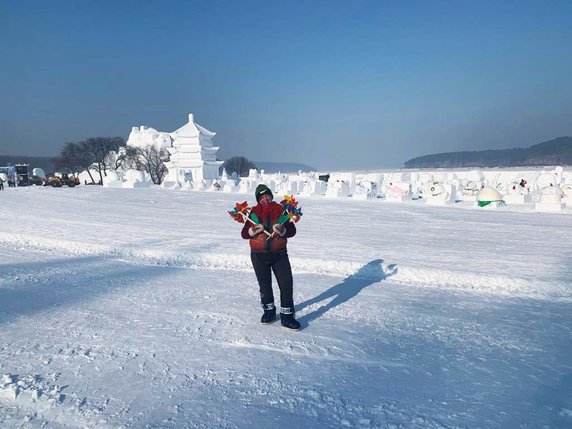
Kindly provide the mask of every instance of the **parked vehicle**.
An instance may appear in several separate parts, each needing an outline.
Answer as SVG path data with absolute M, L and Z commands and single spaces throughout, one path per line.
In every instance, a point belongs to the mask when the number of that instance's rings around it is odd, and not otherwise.
M 73 187 L 80 184 L 79 180 L 76 176 L 63 173 L 57 173 L 54 175 L 49 177 L 43 184 L 45 186 L 60 187 L 64 186 Z
M 29 179 L 29 184 L 32 185 L 42 186 L 45 185 L 46 181 L 46 179 L 47 178 L 34 175 L 32 175 Z

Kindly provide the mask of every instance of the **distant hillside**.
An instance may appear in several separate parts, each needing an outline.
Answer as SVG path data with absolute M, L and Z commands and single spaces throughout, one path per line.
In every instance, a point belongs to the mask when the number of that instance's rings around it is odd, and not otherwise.
M 526 148 L 519 148 L 500 150 L 471 151 L 440 153 L 413 158 L 404 163 L 404 168 L 449 168 L 472 167 L 478 168 L 491 167 L 545 166 L 552 165 L 572 165 L 572 137 L 560 137 L 555 139 Z
M 254 163 L 259 171 L 264 169 L 266 173 L 275 173 L 279 172 L 284 173 L 296 173 L 300 170 L 305 172 L 316 171 L 316 168 L 305 164 L 297 163 L 290 163 L 286 162 L 282 163 L 278 162 L 260 162 L 256 161 Z
M 0 167 L 7 166 L 13 166 L 17 164 L 29 164 L 29 170 L 31 174 L 33 168 L 41 168 L 47 173 L 53 173 L 55 168 L 54 165 L 55 157 L 40 157 L 20 156 L 16 156 L 0 155 Z

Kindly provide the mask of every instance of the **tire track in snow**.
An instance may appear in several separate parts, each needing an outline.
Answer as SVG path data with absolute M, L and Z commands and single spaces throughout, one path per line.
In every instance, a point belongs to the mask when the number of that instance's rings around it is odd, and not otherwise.
M 364 280 L 379 282 L 389 278 L 391 284 L 397 285 L 455 290 L 465 292 L 497 295 L 553 301 L 572 302 L 572 283 L 560 281 L 532 280 L 510 276 L 479 274 L 470 272 L 398 265 L 373 264 L 369 261 L 351 261 L 299 258 L 291 258 L 294 274 L 311 274 L 341 277 L 353 280 Z M 97 244 L 86 244 L 73 241 L 18 234 L 4 233 L 0 232 L 0 245 L 18 249 L 46 252 L 56 252 L 63 256 L 95 256 L 140 265 L 250 272 L 252 268 L 249 256 L 231 254 L 202 252 L 181 254 L 158 249 L 144 249 L 123 248 Z

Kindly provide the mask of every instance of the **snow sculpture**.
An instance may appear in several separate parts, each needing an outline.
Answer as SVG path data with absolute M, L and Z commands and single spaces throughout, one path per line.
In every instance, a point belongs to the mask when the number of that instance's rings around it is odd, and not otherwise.
M 312 172 L 307 174 L 300 171 L 297 176 L 298 190 L 300 194 L 305 196 L 316 195 L 325 195 L 327 188 L 327 182 L 319 179 L 318 173 Z M 290 180 L 292 179 L 287 177 L 286 180 Z
M 116 171 L 108 171 L 106 176 L 103 177 L 103 186 L 105 187 L 118 188 L 122 188 L 123 186 L 123 182 Z
M 482 171 L 478 170 L 473 170 L 464 174 L 462 179 L 459 184 L 460 194 L 460 199 L 464 201 L 476 201 L 477 196 L 480 191 L 486 184 L 486 180 L 484 175 Z
M 353 194 L 352 196 L 354 199 L 363 200 L 370 198 L 374 198 L 377 197 L 378 187 L 377 183 L 366 180 L 362 180 L 357 182 L 354 188 Z
M 262 182 L 262 178 L 256 169 L 249 169 L 249 175 L 245 178 L 241 178 L 240 180 L 238 192 L 243 193 L 250 193 L 248 194 L 254 193 L 255 189 L 258 184 Z M 268 184 L 266 185 L 271 187 Z
M 221 175 L 221 181 L 227 182 L 226 181 L 230 180 L 227 172 L 225 168 L 224 167 Z
M 432 205 L 444 205 L 451 204 L 456 202 L 456 188 L 453 184 L 445 183 L 441 184 L 437 183 L 437 184 L 432 185 L 424 195 L 426 195 L 426 203 Z
M 390 174 L 390 181 L 394 183 L 399 182 L 409 182 L 410 178 L 410 173 L 408 172 L 395 172 Z
M 572 184 L 572 170 L 564 170 L 562 176 L 562 183 L 565 184 Z
M 369 189 L 370 188 L 366 187 L 366 183 L 358 182 L 355 187 L 352 196 L 353 199 L 362 200 L 364 200 L 368 198 L 368 193 Z
M 531 189 L 529 182 L 531 182 L 530 178 L 530 174 L 520 174 L 515 176 L 514 175 L 514 179 L 511 182 L 511 184 L 507 190 L 507 192 L 511 192 L 511 188 L 515 186 L 516 184 L 516 190 L 518 190 L 522 192 L 530 193 L 530 187 Z
M 291 181 L 286 179 L 286 180 L 280 182 L 273 188 L 276 190 L 277 194 L 285 194 L 292 195 L 298 193 L 298 182 L 296 181 Z
M 481 183 L 485 180 L 484 175 L 482 171 L 478 170 L 472 170 L 467 173 L 465 177 L 470 181 Z
M 7 182 L 8 181 L 8 177 L 7 173 L 3 172 L 0 172 L 0 178 L 3 182 Z
M 249 169 L 249 174 L 247 177 L 248 179 L 257 180 L 261 180 L 261 176 L 258 172 L 257 169 Z
M 125 172 L 125 177 L 126 181 L 122 185 L 122 187 L 127 188 L 146 188 L 151 186 L 152 181 L 148 178 L 144 172 L 133 169 L 130 169 Z
M 542 171 L 536 178 L 534 182 L 534 187 L 533 185 L 534 190 L 539 191 L 547 187 L 554 186 L 558 183 L 557 178 L 553 173 Z
M 563 199 L 567 206 L 572 206 L 572 184 L 565 184 L 560 187 L 564 196 Z
M 221 186 L 223 192 L 235 192 L 238 188 L 238 179 L 237 181 L 233 175 L 233 177 L 229 177 L 227 171 L 223 167 L 223 171 L 219 183 Z
M 417 181 L 418 180 L 422 183 L 434 182 L 434 177 L 432 173 L 428 172 L 419 172 Z
M 563 167 L 559 166 L 557 166 L 553 171 L 554 176 L 555 176 L 557 181 L 556 183 L 560 185 L 561 184 L 563 183 L 563 174 L 564 172 Z
M 497 207 L 502 206 L 505 204 L 500 193 L 495 189 L 491 187 L 486 186 L 482 188 L 477 196 L 477 205 L 480 207 Z
M 326 189 L 325 196 L 329 198 L 334 198 L 347 197 L 351 195 L 355 186 L 356 180 L 356 173 L 352 172 L 347 172 L 343 173 L 332 173 L 330 176 L 326 185 Z
M 502 194 L 506 193 L 507 191 L 508 185 L 508 181 L 502 173 L 499 173 L 495 178 L 492 183 L 492 187 L 496 189 Z
M 400 202 L 412 199 L 411 198 L 411 184 L 404 182 L 390 182 L 389 187 L 385 195 L 386 201 L 396 202 Z
M 32 176 L 34 176 L 42 179 L 46 179 L 46 174 L 42 168 L 34 168 L 32 171 Z
M 245 193 L 249 194 L 254 193 L 255 189 L 257 185 L 256 182 L 254 182 L 250 180 L 246 180 L 242 179 L 240 182 L 238 192 L 243 193 Z
M 212 191 L 216 192 L 221 190 L 222 188 L 222 187 L 218 181 L 218 180 L 214 179 L 210 187 L 206 190 L 211 191 Z
M 484 185 L 480 182 L 472 181 L 474 180 L 463 179 L 459 185 L 460 191 L 459 199 L 462 201 L 469 201 L 476 202 L 477 196 L 480 191 Z
M 202 180 L 197 182 L 198 181 L 189 182 L 189 184 L 192 188 L 192 190 L 197 191 L 205 191 L 207 188 L 207 182 L 204 180 Z
M 476 196 L 482 188 L 481 184 L 479 182 L 471 181 L 467 181 L 463 186 L 463 195 L 472 196 Z
M 528 189 L 526 180 L 522 179 L 521 178 L 520 182 L 514 182 L 508 187 L 506 195 L 504 197 L 504 201 L 508 204 L 523 204 L 528 203 L 532 201 L 531 196 Z
M 421 193 L 423 188 L 423 183 L 420 179 L 422 175 L 418 172 L 411 172 L 410 175 L 410 179 L 412 194 L 416 194 L 417 195 Z
M 357 199 L 363 198 L 364 190 L 366 193 L 368 198 L 376 198 L 381 191 L 382 190 L 383 178 L 384 177 L 382 173 L 356 173 L 355 176 L 355 183 L 354 187 L 352 191 L 353 196 Z M 416 172 L 412 172 L 411 175 L 416 177 L 417 173 Z
M 152 128 L 145 126 L 133 127 L 126 143 L 126 145 L 136 148 L 145 149 L 152 146 L 158 151 L 170 148 L 172 143 L 172 139 L 168 132 L 160 132 Z
M 170 161 L 164 163 L 168 169 L 167 186 L 172 184 L 181 185 L 185 182 L 195 182 L 200 183 L 205 180 L 210 185 L 211 181 L 220 178 L 219 173 L 219 168 L 224 162 L 216 160 L 216 153 L 220 148 L 213 146 L 212 139 L 216 134 L 195 123 L 193 114 L 189 114 L 187 123 L 169 135 L 173 140 L 172 147 L 166 148 L 170 154 Z
M 457 175 L 456 173 L 451 173 L 446 174 L 446 178 L 443 183 L 448 185 L 452 185 L 453 189 L 453 192 L 455 192 L 455 194 L 454 198 L 456 198 L 456 194 L 461 191 L 462 187 L 461 180 Z
M 238 185 L 236 185 L 234 181 L 230 180 L 223 185 L 222 191 L 226 193 L 230 193 L 237 192 L 239 189 Z
M 562 201 L 563 193 L 559 186 L 548 186 L 540 190 L 540 201 L 535 204 L 535 210 L 541 212 L 551 212 L 560 211 L 566 207 L 566 203 Z
M 348 181 L 340 179 L 333 180 L 330 176 L 330 180 L 327 183 L 327 187 L 325 195 L 328 198 L 335 198 L 348 197 L 350 193 L 350 185 Z
M 315 179 L 313 180 L 309 180 L 303 183 L 301 188 L 300 194 L 305 196 L 318 195 L 325 195 L 327 188 L 327 182 L 320 180 Z
M 128 169 L 125 174 L 126 180 L 134 182 L 141 182 L 145 181 L 145 177 L 144 172 L 138 170 L 132 169 Z

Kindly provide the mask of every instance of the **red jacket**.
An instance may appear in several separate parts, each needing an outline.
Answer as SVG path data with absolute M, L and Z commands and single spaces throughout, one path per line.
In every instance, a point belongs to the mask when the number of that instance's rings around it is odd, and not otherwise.
M 296 233 L 296 228 L 294 222 L 288 221 L 283 225 L 286 230 L 285 235 L 281 237 L 276 233 L 271 239 L 264 232 L 258 233 L 255 237 L 251 237 L 248 232 L 249 228 L 253 226 L 252 222 L 246 221 L 241 233 L 242 238 L 250 240 L 250 247 L 255 252 L 266 252 L 279 251 L 285 249 L 287 244 L 287 238 L 293 237 Z M 259 204 L 253 207 L 250 216 L 254 213 L 257 217 L 260 224 L 264 226 L 265 230 L 272 234 L 273 230 L 273 225 L 278 223 L 278 219 L 282 215 L 283 209 L 281 205 L 273 201 L 263 209 Z

